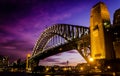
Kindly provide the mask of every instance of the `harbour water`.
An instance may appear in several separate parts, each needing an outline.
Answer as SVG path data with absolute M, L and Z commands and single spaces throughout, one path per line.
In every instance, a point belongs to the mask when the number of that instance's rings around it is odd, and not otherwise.
M 2 72 L 1 71 L 0 76 L 120 76 L 120 73 L 114 73 L 116 72 L 110 73 L 103 73 L 97 74 L 98 73 L 93 74 L 95 73 L 91 74 L 39 74 L 41 73 L 37 74 L 30 74 L 23 72 Z

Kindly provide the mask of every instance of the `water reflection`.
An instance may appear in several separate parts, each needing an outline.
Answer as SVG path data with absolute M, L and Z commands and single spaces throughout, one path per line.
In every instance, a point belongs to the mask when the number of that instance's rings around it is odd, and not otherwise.
M 53 74 L 39 74 L 41 73 L 37 74 L 31 74 L 23 73 L 19 72 L 21 73 L 11 72 L 4 72 L 2 73 L 1 71 L 0 76 L 9 76 L 7 75 L 12 76 L 120 76 L 120 72 L 118 73 L 112 72 L 114 73 L 109 73 L 105 74 L 107 73 L 97 74 L 83 74 L 85 75 L 77 74 L 66 74 L 68 73 L 64 74 L 55 74 L 57 75 Z
M 27 75 L 30 76 L 116 76 L 114 75 Z

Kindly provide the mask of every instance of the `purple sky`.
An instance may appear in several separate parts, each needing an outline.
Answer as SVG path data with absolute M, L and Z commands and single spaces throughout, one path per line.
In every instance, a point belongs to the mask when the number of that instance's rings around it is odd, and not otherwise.
M 108 0 L 0 0 L 0 55 L 5 55 L 9 56 L 11 62 L 19 58 L 23 59 L 22 60 L 26 58 L 27 53 L 31 53 L 34 46 L 41 33 L 45 28 L 57 23 L 63 23 L 81 25 L 88 26 L 89 28 L 90 11 L 93 5 L 95 5 L 97 2 L 102 1 L 106 4 L 110 13 L 111 19 L 111 23 L 113 19 L 113 14 L 116 9 L 120 8 L 120 0 L 114 0 L 116 1 Z M 58 54 L 54 56 L 49 57 L 41 61 L 40 64 L 51 65 L 55 65 L 57 64 L 62 65 L 66 65 L 66 61 L 69 60 L 69 65 L 77 65 L 75 64 L 84 62 L 84 60 L 77 51 L 71 50 L 73 51 L 70 51 Z

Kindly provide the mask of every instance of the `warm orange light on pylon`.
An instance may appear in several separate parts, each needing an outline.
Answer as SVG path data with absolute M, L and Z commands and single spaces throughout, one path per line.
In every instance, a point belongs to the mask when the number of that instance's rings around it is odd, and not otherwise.
M 27 54 L 27 57 L 30 57 L 30 54 Z

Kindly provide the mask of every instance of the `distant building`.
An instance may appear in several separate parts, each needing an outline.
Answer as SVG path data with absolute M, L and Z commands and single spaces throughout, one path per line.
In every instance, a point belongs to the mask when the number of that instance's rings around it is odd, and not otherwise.
M 9 64 L 8 57 L 4 56 L 1 56 L 0 54 L 0 71 L 1 71 L 5 70 L 8 66 Z
M 113 33 L 113 43 L 116 56 L 117 60 L 119 58 L 120 60 L 120 8 L 116 10 L 114 14 L 113 25 L 113 29 L 112 27 Z
M 77 63 L 76 70 L 79 72 L 87 71 L 86 72 L 89 70 L 90 70 L 90 65 L 86 63 L 79 63 L 78 65 Z
M 120 26 L 120 8 L 116 10 L 114 14 L 114 18 L 113 22 L 114 26 Z

